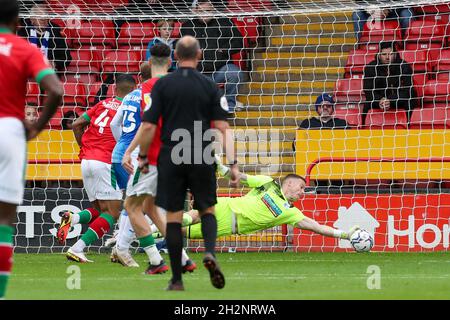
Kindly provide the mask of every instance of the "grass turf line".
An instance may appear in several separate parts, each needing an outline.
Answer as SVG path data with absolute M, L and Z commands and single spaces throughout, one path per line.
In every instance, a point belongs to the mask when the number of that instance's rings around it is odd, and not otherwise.
M 226 278 L 226 287 L 222 290 L 217 290 L 211 286 L 207 272 L 201 264 L 202 254 L 189 254 L 197 262 L 198 268 L 195 272 L 184 276 L 185 292 L 164 292 L 171 273 L 150 276 L 142 274 L 145 267 L 146 256 L 142 254 L 134 255 L 141 268 L 126 268 L 109 262 L 109 255 L 89 254 L 96 263 L 88 264 L 77 264 L 68 262 L 62 254 L 15 254 L 13 273 L 10 280 L 6 299 L 189 299 L 245 299 L 364 299 L 450 299 L 450 252 L 438 252 L 434 253 L 371 253 L 367 254 L 345 253 L 251 253 L 217 254 Z M 66 273 L 69 265 L 79 265 L 81 272 L 81 290 L 69 290 L 66 286 L 67 279 L 71 274 Z M 367 289 L 368 268 L 372 264 L 381 268 L 381 290 L 371 290 Z

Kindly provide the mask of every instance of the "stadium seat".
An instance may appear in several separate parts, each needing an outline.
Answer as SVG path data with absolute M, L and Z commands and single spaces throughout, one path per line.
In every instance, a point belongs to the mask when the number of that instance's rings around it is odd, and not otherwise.
M 352 50 L 349 54 L 347 60 L 345 68 L 345 77 L 351 77 L 356 74 L 363 74 L 365 66 L 369 63 L 375 59 L 378 50 L 378 46 L 376 46 L 376 51 L 371 51 L 367 46 L 362 49 Z
M 405 41 L 405 49 L 409 51 L 420 50 L 427 50 L 441 48 L 445 38 L 445 33 L 446 25 L 439 21 L 433 19 L 425 18 L 420 18 L 422 19 L 412 20 L 408 29 Z
M 384 41 L 398 41 L 402 40 L 401 28 L 397 20 L 383 20 L 383 21 L 370 24 L 370 22 L 366 23 L 363 29 L 361 37 L 359 41 L 360 44 L 374 43 L 378 43 Z
M 359 107 L 353 108 L 340 108 L 336 107 L 334 115 L 337 119 L 338 118 L 346 120 L 347 124 L 352 127 L 359 127 L 362 125 L 361 116 L 361 112 Z
M 102 85 L 102 83 L 101 82 L 97 82 L 92 84 L 87 88 L 89 88 L 88 97 L 88 103 L 89 107 L 93 107 L 94 105 L 96 96 L 98 92 Z
M 227 7 L 230 11 L 235 12 L 247 12 L 258 11 L 262 10 L 269 11 L 271 10 L 273 6 L 272 1 L 268 0 L 257 0 L 259 1 L 251 0 L 229 0 L 227 4 Z
M 373 109 L 368 112 L 365 122 L 365 127 L 363 128 L 370 129 L 407 129 L 407 116 L 405 111 L 403 110 L 384 111 L 377 109 Z
M 141 59 L 140 52 L 120 49 L 109 52 L 105 57 L 103 63 L 103 69 L 102 67 L 104 73 L 114 73 L 118 72 L 123 73 L 138 73 L 140 65 Z
M 231 19 L 241 33 L 244 40 L 244 47 L 249 48 L 256 46 L 259 33 L 260 18 L 254 17 L 236 17 Z
M 365 101 L 365 95 L 363 89 L 363 79 L 358 79 L 352 78 L 354 79 L 341 79 L 337 80 L 335 88 L 335 97 L 337 103 L 350 102 L 354 102 L 359 103 Z
M 151 22 L 125 22 L 121 27 L 117 42 L 118 42 L 118 48 L 125 48 L 130 49 L 139 50 L 147 48 L 148 43 L 155 37 L 155 24 Z
M 85 85 L 83 83 L 79 82 L 73 83 L 75 82 L 67 82 L 63 84 L 64 93 L 63 98 L 63 106 L 86 106 L 86 101 L 87 93 Z
M 101 59 L 96 51 L 88 49 L 79 49 L 71 51 L 72 60 L 70 64 L 66 69 L 66 75 L 72 75 L 76 78 L 81 80 L 82 82 L 89 83 L 93 82 L 98 79 L 98 75 L 100 74 L 101 70 Z
M 430 80 L 426 82 L 424 90 L 424 102 L 427 103 L 443 102 L 444 103 L 448 101 L 448 98 L 450 94 L 450 83 L 447 81 Z
M 428 79 L 428 74 L 426 73 L 415 73 L 417 74 L 413 74 L 413 81 L 414 87 L 416 91 L 417 95 L 417 97 L 422 98 L 424 95 L 424 90 L 425 84 Z
M 448 120 L 449 112 L 447 108 L 420 108 L 413 110 L 411 117 L 409 128 L 412 129 L 442 129 L 446 128 Z
M 63 113 L 62 108 L 58 108 L 57 110 L 46 126 L 47 129 L 60 130 L 62 129 L 61 125 L 61 121 L 63 117 Z
M 415 11 L 419 13 L 432 14 L 434 15 L 435 14 L 450 13 L 450 3 L 448 4 L 426 5 L 418 6 L 415 9 Z
M 84 13 L 109 13 L 113 12 L 116 7 L 122 6 L 128 4 L 130 0 L 92 0 L 88 1 L 84 0 L 47 0 L 46 2 L 52 10 L 56 13 L 66 13 L 68 9 L 70 9 L 72 5 L 75 5 L 77 9 Z
M 428 71 L 429 70 L 428 61 L 428 51 L 424 50 L 415 50 L 411 51 L 405 50 L 399 52 L 400 57 L 411 65 L 412 68 L 414 73 L 424 73 Z
M 113 22 L 109 20 L 91 20 L 89 21 L 82 21 L 79 29 L 76 29 L 76 38 L 73 42 L 74 47 L 78 48 L 81 47 L 85 47 L 94 49 L 111 48 L 116 48 L 115 29 Z
M 115 84 L 111 84 L 108 86 L 107 97 L 108 98 L 110 98 L 115 96 L 116 94 L 116 86 Z
M 26 105 L 40 106 L 40 94 L 41 94 L 39 86 L 36 82 L 31 82 L 30 80 L 27 84 L 26 101 Z
M 432 70 L 437 73 L 449 73 L 450 71 L 450 49 L 445 49 L 447 50 L 442 50 L 438 52 L 439 53 L 434 55 L 433 54 L 431 63 L 432 67 Z

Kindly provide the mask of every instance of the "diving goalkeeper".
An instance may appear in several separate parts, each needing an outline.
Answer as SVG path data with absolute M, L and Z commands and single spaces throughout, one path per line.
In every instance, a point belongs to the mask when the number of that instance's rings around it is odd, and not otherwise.
M 239 182 L 253 189 L 244 196 L 233 198 L 219 196 L 215 211 L 218 227 L 218 237 L 236 234 L 248 234 L 285 224 L 305 230 L 309 230 L 325 236 L 343 239 L 347 239 L 360 227 L 354 226 L 348 232 L 320 224 L 311 218 L 304 216 L 302 212 L 292 204 L 304 194 L 306 183 L 304 178 L 295 174 L 288 174 L 279 184 L 269 176 L 259 175 L 254 176 L 241 173 Z M 199 215 L 196 210 L 192 210 L 187 213 L 192 217 L 192 224 L 182 230 L 188 239 L 202 239 L 201 227 Z M 218 162 L 218 174 L 229 177 L 229 168 Z

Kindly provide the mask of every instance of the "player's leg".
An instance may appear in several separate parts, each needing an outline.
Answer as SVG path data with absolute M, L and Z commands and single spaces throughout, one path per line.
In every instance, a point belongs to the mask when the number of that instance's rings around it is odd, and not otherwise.
M 318 234 L 325 236 L 348 240 L 351 236 L 359 228 L 358 226 L 352 227 L 349 231 L 345 231 L 333 228 L 329 226 L 319 224 L 317 221 L 308 217 L 304 217 L 301 221 L 297 223 L 297 227 L 302 228 L 300 229 L 312 231 Z
M 166 233 L 166 226 L 167 222 L 166 219 L 166 215 L 162 213 L 163 210 L 154 205 L 154 196 L 149 196 L 144 200 L 143 207 L 143 212 L 149 216 L 154 223 L 153 225 L 150 225 L 150 232 L 152 235 L 155 231 L 154 227 L 158 228 L 159 232 L 165 237 Z M 183 247 L 182 252 L 182 256 L 181 260 L 182 270 L 183 273 L 190 272 L 192 273 L 196 268 L 196 265 L 194 261 L 190 259 L 185 249 Z M 190 215 L 183 213 L 182 226 L 186 225 L 184 223 L 190 224 L 192 223 L 192 219 Z
M 146 253 L 149 259 L 149 265 L 146 271 L 146 274 L 157 274 L 166 272 L 168 268 L 158 250 L 155 243 L 154 239 L 151 234 L 150 226 L 143 213 L 143 201 L 149 197 L 147 194 L 143 196 L 128 196 L 125 202 L 125 207 L 129 214 L 130 220 L 137 237 L 140 245 Z M 154 207 L 152 200 L 149 204 Z M 146 208 L 149 210 L 153 210 L 153 208 Z
M 6 293 L 6 288 L 12 268 L 13 260 L 13 238 L 14 230 L 13 225 L 17 215 L 16 210 L 18 205 L 22 202 L 24 193 L 24 176 L 26 165 L 26 145 L 24 128 L 22 122 L 17 119 L 9 118 L 2 118 L 0 121 L 0 150 L 0 244 L 0 299 L 3 299 Z
M 216 187 L 216 176 L 215 167 L 211 165 L 200 164 L 190 167 L 192 168 L 188 174 L 188 181 L 190 189 L 194 199 L 194 208 L 199 211 L 201 223 L 201 229 L 204 241 L 205 249 L 205 255 L 203 261 L 204 266 L 206 267 L 210 274 L 210 278 L 213 286 L 219 289 L 223 288 L 225 285 L 225 279 L 223 274 L 215 257 L 215 250 L 218 226 L 216 217 L 214 213 L 214 207 L 217 202 Z
M 91 194 L 98 202 L 100 210 L 100 216 L 91 223 L 88 230 L 81 237 L 67 252 L 67 259 L 79 262 L 91 262 L 84 256 L 83 252 L 85 247 L 90 245 L 97 240 L 102 238 L 113 226 L 120 215 L 123 195 L 121 189 L 120 191 L 114 178 L 111 174 L 111 165 L 100 161 L 90 160 L 91 173 L 95 173 L 94 180 L 89 188 Z
M 4 202 L 0 202 L 0 300 L 4 298 L 6 292 L 6 288 L 9 277 L 12 269 L 13 243 L 13 239 L 14 229 L 12 226 L 15 221 L 17 205 Z

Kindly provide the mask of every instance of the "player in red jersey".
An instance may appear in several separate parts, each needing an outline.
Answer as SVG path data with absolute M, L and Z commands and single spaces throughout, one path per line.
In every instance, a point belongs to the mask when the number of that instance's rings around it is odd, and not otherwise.
M 122 162 L 125 169 L 132 174 L 129 180 L 127 188 L 127 197 L 125 201 L 125 207 L 128 213 L 132 225 L 141 246 L 145 249 L 150 261 L 149 265 L 146 271 L 147 274 L 161 273 L 168 270 L 168 266 L 162 261 L 160 262 L 155 259 L 151 250 L 157 250 L 153 243 L 152 231 L 142 212 L 148 214 L 151 219 L 158 228 L 161 227 L 164 235 L 166 221 L 164 215 L 158 210 L 154 204 L 154 197 L 156 196 L 157 178 L 157 170 L 156 166 L 161 144 L 159 136 L 161 125 L 160 123 L 156 133 L 156 137 L 153 143 L 148 150 L 147 155 L 149 165 L 149 171 L 145 173 L 133 167 L 132 163 L 131 154 L 136 148 L 140 130 L 139 130 L 124 155 Z M 157 44 L 151 48 L 151 64 L 153 77 L 142 85 L 142 93 L 141 112 L 145 111 L 150 105 L 150 93 L 154 85 L 159 79 L 168 73 L 168 69 L 171 65 L 171 48 L 164 44 Z M 182 264 L 184 271 L 192 272 L 196 267 L 195 263 L 188 257 L 184 250 Z
M 123 195 L 117 183 L 111 167 L 111 156 L 116 142 L 111 131 L 110 124 L 121 104 L 122 99 L 135 88 L 136 83 L 131 75 L 119 75 L 116 80 L 116 88 L 117 96 L 101 101 L 76 120 L 73 125 L 74 135 L 80 147 L 81 170 L 85 189 L 93 208 L 74 214 L 67 212 L 63 215 L 58 232 L 59 241 L 64 242 L 71 227 L 78 223 L 88 223 L 93 221 L 86 232 L 66 253 L 67 259 L 79 262 L 90 262 L 83 253 L 84 248 L 90 245 L 95 241 L 102 238 L 110 229 L 119 217 L 121 208 Z
M 5 295 L 7 282 L 12 268 L 13 240 L 14 224 L 16 215 L 16 208 L 22 201 L 24 190 L 24 170 L 26 163 L 26 141 L 35 138 L 45 126 L 54 113 L 60 103 L 63 92 L 62 86 L 50 65 L 37 48 L 15 34 L 18 25 L 19 7 L 18 0 L 0 0 L 0 94 L 1 98 L 0 103 L 0 229 L 0 301 Z M 30 123 L 25 120 L 25 107 L 26 85 L 29 78 L 34 78 L 41 88 L 46 91 L 48 97 L 45 102 L 44 110 L 37 122 Z

